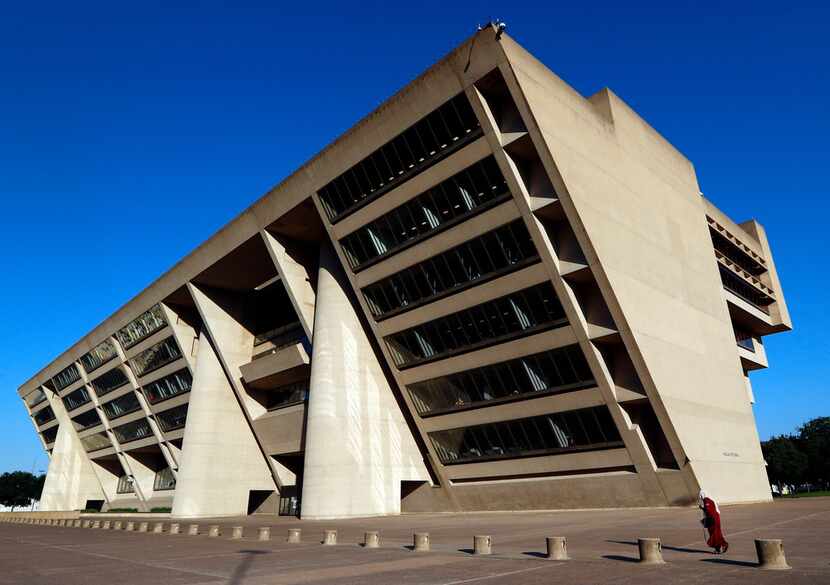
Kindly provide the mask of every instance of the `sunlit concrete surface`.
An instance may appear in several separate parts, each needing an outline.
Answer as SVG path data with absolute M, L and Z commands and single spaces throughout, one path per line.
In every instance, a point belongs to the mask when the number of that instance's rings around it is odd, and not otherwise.
M 722 507 L 727 538 L 731 544 L 728 555 L 715 556 L 704 546 L 698 511 L 692 508 L 637 510 L 448 514 L 430 514 L 331 521 L 303 521 L 287 518 L 250 517 L 220 521 L 222 537 L 209 539 L 206 526 L 215 522 L 204 519 L 199 536 L 162 534 L 42 526 L 0 524 L 0 584 L 52 585 L 141 584 L 267 585 L 302 583 L 447 585 L 466 583 L 500 584 L 711 583 L 772 583 L 817 584 L 830 582 L 830 561 L 827 544 L 830 533 L 830 498 L 806 499 Z M 785 573 L 762 571 L 756 567 L 754 538 L 782 538 L 791 570 Z M 637 563 L 637 537 L 660 537 L 666 565 L 644 567 Z M 546 535 L 566 536 L 570 561 L 558 562 L 542 559 Z M 471 553 L 473 535 L 486 534 L 493 536 L 493 555 L 475 558 Z M 410 550 L 413 531 L 430 533 L 432 552 L 416 553 Z M 380 531 L 381 547 L 367 550 L 360 545 L 366 530 Z M 335 547 L 320 544 L 325 529 L 337 529 L 339 542 Z M 302 528 L 301 544 L 285 543 L 288 528 Z M 257 541 L 257 527 L 271 525 L 271 541 Z M 244 539 L 231 541 L 232 525 L 244 526 Z

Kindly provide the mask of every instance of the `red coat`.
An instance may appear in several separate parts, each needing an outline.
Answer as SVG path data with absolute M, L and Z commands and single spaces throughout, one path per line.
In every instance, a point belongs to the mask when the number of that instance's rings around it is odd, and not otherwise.
M 720 514 L 713 500 L 707 497 L 703 502 L 703 510 L 706 517 L 711 519 L 708 523 L 707 529 L 710 537 L 707 541 L 707 545 L 713 548 L 722 548 L 728 545 L 724 537 L 722 531 Z

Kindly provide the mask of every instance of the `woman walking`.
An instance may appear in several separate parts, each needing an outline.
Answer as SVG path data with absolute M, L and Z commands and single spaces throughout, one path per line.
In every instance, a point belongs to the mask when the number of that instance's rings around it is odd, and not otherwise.
M 723 535 L 721 524 L 721 520 L 720 511 L 715 501 L 707 496 L 704 490 L 700 490 L 699 497 L 699 508 L 703 511 L 704 516 L 701 522 L 708 531 L 709 537 L 707 541 L 707 545 L 713 548 L 716 554 L 726 553 L 729 546 Z

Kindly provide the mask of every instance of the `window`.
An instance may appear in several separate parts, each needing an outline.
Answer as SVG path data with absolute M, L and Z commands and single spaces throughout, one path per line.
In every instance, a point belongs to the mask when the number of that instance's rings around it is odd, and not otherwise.
M 45 424 L 55 419 L 55 415 L 51 407 L 52 406 L 47 406 L 33 415 L 33 417 L 38 426 Z
M 59 427 L 58 425 L 55 426 L 43 431 L 41 433 L 45 443 L 48 445 L 54 443 L 56 439 L 56 437 Z
M 80 379 L 80 374 L 75 364 L 72 364 L 52 378 L 52 382 L 54 386 L 55 390 L 59 391 L 67 387 L 76 381 Z
M 266 408 L 270 411 L 300 403 L 306 401 L 308 397 L 309 379 L 296 383 L 285 385 L 263 393 L 266 399 Z
M 147 420 L 145 419 L 140 419 L 135 421 L 113 428 L 113 432 L 120 443 L 124 443 L 152 436 L 152 431 Z
M 131 391 L 109 402 L 102 404 L 101 407 L 107 417 L 111 420 L 138 410 L 142 407 L 135 393 Z
M 112 446 L 111 445 L 111 441 L 105 432 L 101 432 L 81 438 L 81 442 L 86 452 L 89 452 L 98 450 Z
M 156 473 L 154 483 L 154 491 L 170 490 L 175 489 L 176 483 L 176 479 L 171 468 L 167 467 Z
M 144 391 L 146 396 L 151 403 L 155 403 L 189 391 L 192 384 L 192 377 L 189 369 L 183 369 L 158 380 L 144 387 Z
M 593 376 L 582 352 L 577 344 L 508 361 L 482 367 L 409 385 L 407 389 L 418 412 L 422 415 L 434 414 L 527 397 L 540 393 L 563 392 L 594 386 Z
M 432 432 L 429 436 L 441 462 L 445 464 L 461 463 L 481 460 L 510 458 L 560 453 L 579 450 L 587 450 L 622 447 L 623 443 L 607 408 L 603 406 L 514 420 Z
M 522 221 L 518 220 L 478 237 L 366 287 L 363 292 L 370 309 L 375 317 L 385 317 L 405 309 L 409 309 L 441 296 L 464 289 L 476 282 L 480 282 L 538 260 L 538 256 L 529 234 Z
M 80 360 L 87 374 L 116 356 L 117 352 L 114 344 L 110 339 L 106 339 L 80 358 Z
M 126 349 L 137 343 L 157 330 L 165 326 L 167 322 L 161 306 L 157 304 L 124 327 L 116 332 L 116 337 L 123 348 Z
M 388 336 L 385 339 L 397 367 L 405 367 L 450 356 L 549 328 L 568 324 L 563 310 L 550 283 L 543 283 L 479 305 L 446 316 Z
M 181 357 L 181 353 L 175 339 L 171 336 L 143 351 L 131 360 L 131 365 L 136 376 L 140 377 L 173 361 Z
M 747 282 L 727 268 L 719 264 L 718 266 L 720 273 L 723 287 L 734 294 L 763 312 L 768 314 L 769 310 L 768 305 L 774 302 L 774 299 L 768 295 Z
M 461 93 L 439 107 L 323 187 L 319 191 L 320 199 L 328 218 L 334 223 L 360 207 L 415 175 L 481 134 L 478 121 L 465 95 Z
M 26 396 L 24 399 L 27 404 L 30 408 L 35 406 L 46 400 L 47 398 L 46 394 L 44 393 L 42 389 L 38 388 Z
M 736 342 L 738 346 L 747 350 L 751 352 L 755 352 L 754 340 L 752 334 L 745 331 L 739 329 L 735 329 L 734 333 L 735 333 Z
M 72 418 L 72 420 L 77 430 L 83 430 L 101 424 L 101 420 L 96 409 L 93 408 L 85 412 Z
M 91 398 L 85 386 L 81 386 L 81 387 L 62 398 L 62 399 L 67 411 L 73 410 L 91 401 Z
M 121 494 L 134 493 L 135 491 L 134 482 L 133 478 L 127 475 L 119 476 L 117 487 L 117 493 Z
M 97 396 L 100 397 L 122 386 L 128 382 L 127 376 L 121 368 L 117 367 L 109 371 L 90 382 Z
M 352 268 L 357 268 L 372 260 L 384 256 L 420 239 L 426 235 L 451 225 L 479 211 L 489 203 L 503 200 L 509 196 L 506 183 L 494 159 L 490 156 L 468 168 L 340 240 L 341 245 Z
M 165 411 L 158 413 L 155 415 L 158 422 L 163 431 L 171 431 L 185 426 L 188 407 L 186 403 Z

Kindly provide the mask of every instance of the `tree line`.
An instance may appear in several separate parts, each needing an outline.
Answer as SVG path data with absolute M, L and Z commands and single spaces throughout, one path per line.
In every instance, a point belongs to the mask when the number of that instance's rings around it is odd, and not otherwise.
M 794 434 L 775 436 L 761 443 L 763 454 L 767 464 L 767 471 L 770 482 L 780 492 L 787 487 L 791 492 L 823 490 L 830 489 L 830 417 L 818 417 L 807 422 L 796 430 Z
M 32 501 L 39 501 L 41 496 L 45 479 L 45 474 L 35 475 L 29 472 L 21 471 L 14 471 L 12 472 L 4 472 L 0 477 L 0 505 L 11 508 L 11 511 L 18 507 L 23 507 L 31 505 Z

